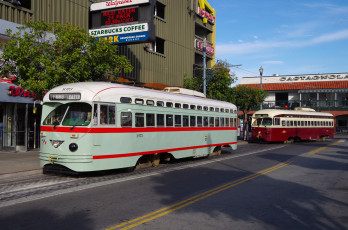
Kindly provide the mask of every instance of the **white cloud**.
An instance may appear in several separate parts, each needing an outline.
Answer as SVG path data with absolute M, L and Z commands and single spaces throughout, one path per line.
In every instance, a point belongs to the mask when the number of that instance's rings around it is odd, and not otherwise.
M 315 45 L 322 43 L 326 43 L 341 40 L 348 39 L 348 29 L 346 30 L 337 31 L 332 33 L 323 34 L 314 38 L 309 39 L 305 40 L 296 39 L 292 40 L 274 41 L 262 41 L 258 40 L 253 42 L 243 43 L 238 43 L 216 44 L 216 53 L 219 55 L 232 53 L 233 54 L 242 54 L 255 53 L 265 51 L 269 49 L 276 48 L 280 48 L 303 47 Z
M 264 64 L 274 64 L 275 65 L 284 64 L 284 62 L 282 61 L 265 61 L 261 63 Z

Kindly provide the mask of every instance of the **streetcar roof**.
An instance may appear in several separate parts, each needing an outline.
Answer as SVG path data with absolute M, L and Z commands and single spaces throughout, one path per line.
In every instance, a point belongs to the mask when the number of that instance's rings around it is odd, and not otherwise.
M 321 112 L 317 112 L 298 110 L 289 110 L 271 109 L 263 109 L 265 110 L 260 110 L 254 113 L 253 116 L 254 118 L 255 116 L 260 114 L 267 115 L 267 117 L 272 117 L 283 114 L 290 115 L 296 115 L 321 116 L 334 116 L 330 113 Z
M 56 102 L 59 100 L 51 100 L 49 96 L 51 94 L 74 94 L 79 93 L 82 97 L 77 101 L 89 102 L 95 101 L 106 102 L 113 102 L 117 103 L 121 102 L 121 97 L 128 97 L 132 98 L 132 104 L 134 104 L 135 98 L 140 98 L 146 100 L 152 100 L 168 102 L 178 103 L 199 105 L 204 106 L 221 107 L 236 110 L 237 108 L 234 104 L 227 102 L 204 98 L 181 94 L 161 91 L 150 89 L 131 86 L 124 85 L 115 83 L 103 82 L 81 82 L 77 83 L 73 83 L 59 86 L 54 88 L 48 92 L 43 99 L 43 103 L 52 101 Z

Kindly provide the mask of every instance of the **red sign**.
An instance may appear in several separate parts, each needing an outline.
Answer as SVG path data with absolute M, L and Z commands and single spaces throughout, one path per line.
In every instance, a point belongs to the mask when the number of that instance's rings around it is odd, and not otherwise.
M 138 21 L 138 8 L 127 8 L 129 9 L 111 10 L 113 11 L 102 12 L 101 17 L 101 24 L 102 26 L 107 25 L 119 24 L 124 23 L 134 22 Z
M 203 51 L 203 43 L 205 43 L 201 41 L 196 39 L 195 42 L 195 48 L 198 50 Z M 214 55 L 214 47 L 211 46 L 207 44 L 206 48 L 206 52 L 209 54 Z
M 9 95 L 12 96 L 18 96 L 32 98 L 36 99 L 35 98 L 35 94 L 30 92 L 31 91 L 24 90 L 24 89 L 20 87 L 10 86 L 9 89 Z
M 204 18 L 208 18 L 206 19 L 213 24 L 215 24 L 215 16 L 214 16 L 206 11 L 199 7 L 198 8 L 198 15 L 199 15 Z

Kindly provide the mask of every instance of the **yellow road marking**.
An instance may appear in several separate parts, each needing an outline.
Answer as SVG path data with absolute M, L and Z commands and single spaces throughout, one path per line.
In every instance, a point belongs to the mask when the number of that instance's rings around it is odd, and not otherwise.
M 326 149 L 331 146 L 338 145 L 338 144 L 342 143 L 342 141 L 338 141 L 334 143 L 324 147 L 322 147 L 318 149 L 314 150 L 308 153 L 311 154 L 315 154 L 321 151 Z
M 240 184 L 256 178 L 271 172 L 293 163 L 293 162 L 289 161 L 285 161 L 287 162 L 282 163 L 256 173 L 226 184 L 197 195 L 182 201 L 167 207 L 161 209 L 143 216 L 129 221 L 124 222 L 120 224 L 107 229 L 105 230 L 122 229 L 129 229 L 150 221 L 158 218 L 168 214 L 204 199 L 231 188 L 236 186 Z

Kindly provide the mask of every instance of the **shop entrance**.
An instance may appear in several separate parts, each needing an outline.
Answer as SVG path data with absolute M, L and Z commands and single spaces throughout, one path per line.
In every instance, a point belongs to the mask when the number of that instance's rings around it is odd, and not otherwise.
M 39 148 L 40 121 L 41 111 L 37 104 L 35 108 L 32 104 L 16 103 L 5 103 L 0 105 L 0 151 L 27 151 L 27 150 Z
M 2 150 L 7 151 L 15 151 L 15 110 L 16 104 L 4 104 L 3 109 L 3 123 L 2 142 Z

